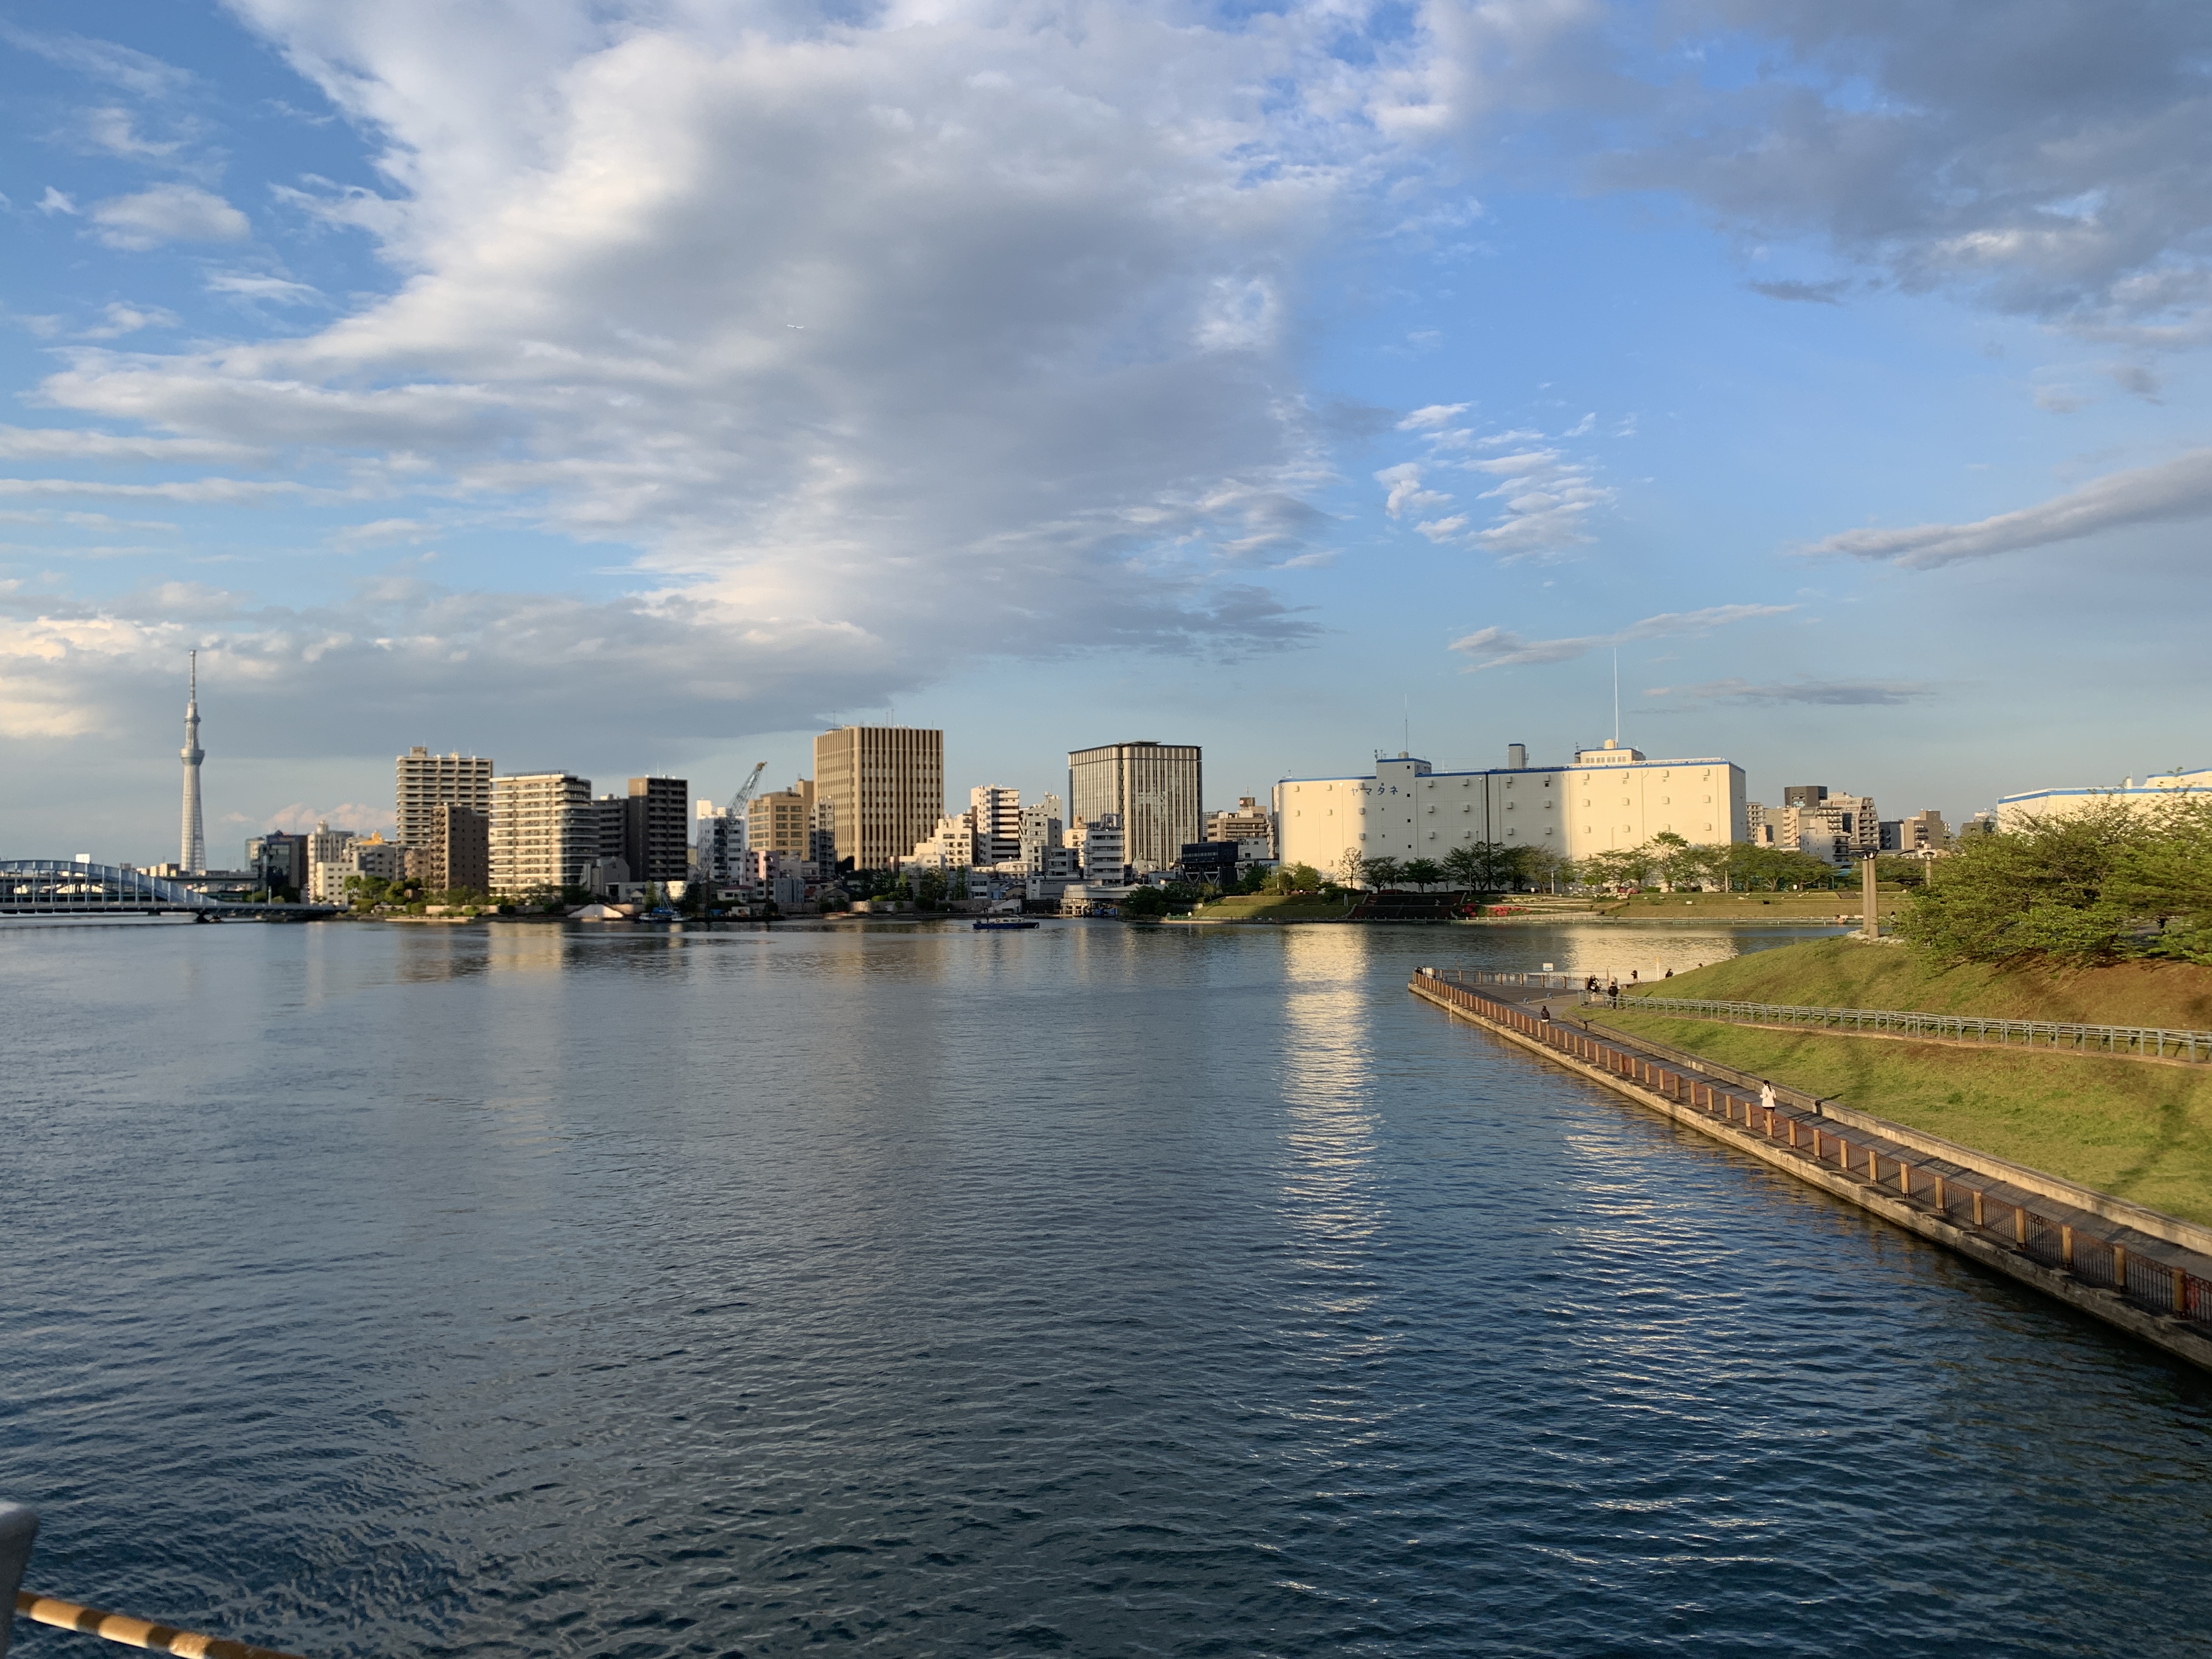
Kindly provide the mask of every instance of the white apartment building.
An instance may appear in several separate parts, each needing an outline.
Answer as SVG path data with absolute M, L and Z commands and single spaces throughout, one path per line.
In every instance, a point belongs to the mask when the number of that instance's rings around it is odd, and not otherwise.
M 538 885 L 584 886 L 586 863 L 600 856 L 599 825 L 589 780 L 559 772 L 497 776 L 494 780 L 489 833 L 490 885 L 495 894 L 519 894 Z
M 915 843 L 908 855 L 899 863 L 905 867 L 941 870 L 973 867 L 977 862 L 977 838 L 970 815 L 965 812 L 939 818 L 931 836 Z
M 2048 788 L 1999 798 L 1996 828 L 2005 833 L 2015 832 L 2032 821 L 2073 816 L 2108 802 L 2132 809 L 2154 808 L 2172 803 L 2178 797 L 2193 796 L 2201 800 L 2212 793 L 2212 769 L 2197 769 L 2149 775 L 2139 783 L 2130 776 L 2118 787 Z
M 1085 882 L 1093 884 L 1115 884 L 1124 881 L 1129 860 L 1123 823 L 1119 814 L 1105 813 L 1089 822 L 1079 821 L 1074 828 L 1075 848 Z
M 484 757 L 430 754 L 425 746 L 416 745 L 396 761 L 397 840 L 410 846 L 428 847 L 433 839 L 438 806 L 447 804 L 457 805 L 481 814 L 489 815 L 494 763 Z
M 1015 862 L 1020 859 L 1022 841 L 1022 811 L 1018 790 L 1000 786 L 980 786 L 971 788 L 969 813 L 975 837 L 975 862 L 985 866 Z
M 1280 860 L 1286 864 L 1307 864 L 1328 874 L 1340 871 L 1347 851 L 1369 858 L 1441 860 L 1455 847 L 1481 842 L 1538 847 L 1567 859 L 1636 847 L 1668 830 L 1694 844 L 1720 844 L 1746 839 L 1745 775 L 1741 768 L 1718 757 L 1651 760 L 1637 750 L 1608 744 L 1577 752 L 1572 764 L 1437 774 L 1428 762 L 1406 755 L 1377 762 L 1372 775 L 1283 780 L 1272 792 Z

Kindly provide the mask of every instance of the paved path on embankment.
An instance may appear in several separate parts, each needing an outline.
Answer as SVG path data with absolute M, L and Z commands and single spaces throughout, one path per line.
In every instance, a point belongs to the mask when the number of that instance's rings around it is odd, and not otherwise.
M 1758 1079 L 1676 1049 L 1610 1030 L 1600 1035 L 1573 1017 L 1574 992 L 1509 986 L 1465 987 L 1423 968 L 1408 988 L 1449 1013 L 1598 1082 L 1633 1101 L 2207 1369 L 2212 1370 L 2212 1231 L 1794 1090 L 1777 1088 L 1772 1108 L 1761 1105 Z

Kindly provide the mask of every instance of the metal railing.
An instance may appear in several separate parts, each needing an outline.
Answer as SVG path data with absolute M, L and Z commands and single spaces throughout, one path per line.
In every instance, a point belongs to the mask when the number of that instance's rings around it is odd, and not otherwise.
M 1425 994 L 1678 1103 L 1786 1147 L 1796 1156 L 1885 1189 L 1985 1240 L 2116 1293 L 2144 1310 L 2212 1329 L 2212 1278 L 2194 1269 L 2204 1257 L 2048 1199 L 2039 1208 L 1998 1178 L 1923 1152 L 1907 1156 L 1877 1133 L 1820 1115 L 1817 1104 L 1794 1106 L 1698 1074 L 1468 988 L 1476 970 L 1419 969 L 1414 985 Z M 1480 982 L 1504 985 L 1549 983 L 1574 975 L 1483 974 Z
M 1995 1018 L 1906 1011 L 1825 1007 L 1632 994 L 1624 996 L 1619 1006 L 1751 1023 L 1936 1036 L 1997 1044 L 2141 1057 L 2212 1060 L 2212 1031 Z

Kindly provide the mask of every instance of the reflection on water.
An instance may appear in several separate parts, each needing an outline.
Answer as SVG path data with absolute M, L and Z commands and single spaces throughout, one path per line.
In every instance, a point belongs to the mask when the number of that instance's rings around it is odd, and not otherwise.
M 2 1491 L 42 1504 L 41 1588 L 319 1655 L 940 1653 L 1374 1654 L 1926 1651 L 2198 1652 L 2212 1515 L 2212 1393 L 2202 1379 L 1455 1023 L 1403 989 L 1418 962 L 1586 972 L 1686 965 L 1784 933 L 1565 927 L 1149 929 L 1075 923 L 1001 936 L 926 924 L 735 930 L 331 927 L 97 930 L 0 939 L 0 990 L 20 1040 L 0 1080 L 0 1172 L 11 1246 L 0 1262 Z M 82 1638 L 27 1628 L 28 1659 L 81 1659 Z

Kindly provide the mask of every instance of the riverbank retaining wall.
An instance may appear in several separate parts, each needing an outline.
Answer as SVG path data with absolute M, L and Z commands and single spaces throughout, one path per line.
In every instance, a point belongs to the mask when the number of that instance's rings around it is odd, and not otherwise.
M 2212 1238 L 2208 1230 L 1874 1117 L 1801 1097 L 1766 1108 L 1737 1073 L 1723 1079 L 1714 1068 L 1612 1036 L 1601 1037 L 1470 989 L 1424 967 L 1408 988 L 1451 1014 L 1577 1073 L 1646 1108 L 2205 1369 L 2212 1371 L 2212 1255 L 2193 1247 Z

